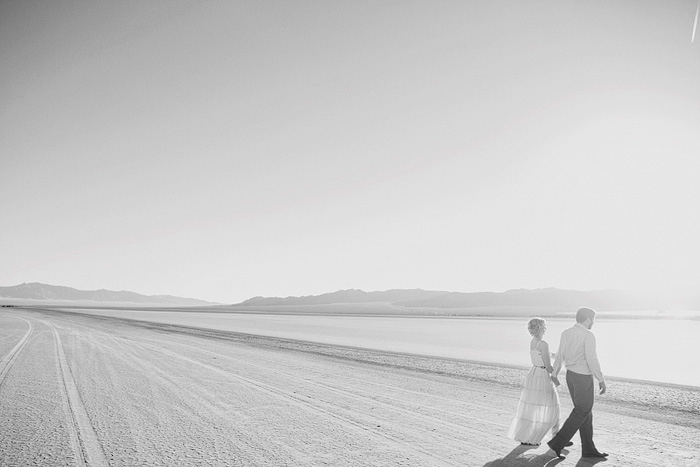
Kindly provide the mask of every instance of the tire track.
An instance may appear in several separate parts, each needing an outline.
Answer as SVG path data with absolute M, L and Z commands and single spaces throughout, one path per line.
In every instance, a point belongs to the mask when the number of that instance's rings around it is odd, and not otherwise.
M 105 432 L 108 439 L 104 446 L 113 445 L 114 450 L 110 451 L 111 461 L 118 465 L 123 465 L 117 460 L 126 459 L 133 461 L 127 465 L 167 465 L 175 467 L 196 459 L 196 466 L 211 466 L 238 465 L 242 466 L 293 465 L 278 461 L 279 455 L 273 443 L 265 443 L 265 438 L 251 437 L 246 429 L 246 424 L 230 417 L 228 400 L 221 398 L 221 392 L 199 385 L 195 391 L 183 389 L 183 379 L 177 370 L 151 358 L 164 356 L 129 341 L 100 331 L 87 333 L 81 337 L 94 349 L 94 354 L 107 356 L 111 361 L 104 368 L 114 368 L 117 375 L 121 373 L 120 369 L 145 378 L 148 387 L 138 385 L 140 394 L 150 390 L 155 399 L 146 401 L 147 396 L 131 406 L 136 411 L 131 413 L 148 417 L 148 425 L 152 425 L 152 430 L 147 433 L 154 438 L 143 444 L 143 435 L 133 440 L 134 444 L 124 448 L 126 441 L 120 439 L 119 424 L 111 423 Z M 121 404 L 127 428 L 134 428 L 140 433 L 139 428 L 144 418 L 129 422 L 129 404 Z M 171 358 L 167 359 L 176 366 L 182 362 Z M 113 385 L 108 389 L 115 391 L 123 389 Z M 146 409 L 139 409 L 143 402 L 149 403 Z M 160 462 L 148 462 L 147 459 L 158 459 Z M 125 378 L 119 378 L 122 384 Z M 199 453 L 192 457 L 193 452 Z M 110 432 L 117 434 L 110 436 Z
M 478 422 L 479 428 L 448 420 L 454 417 L 456 412 L 433 407 L 430 414 L 385 401 L 370 392 L 355 387 L 355 392 L 350 391 L 328 384 L 300 377 L 291 373 L 274 369 L 216 352 L 179 342 L 174 345 L 194 351 L 213 355 L 220 358 L 256 369 L 268 373 L 280 375 L 297 382 L 308 387 L 314 387 L 348 400 L 382 407 L 388 411 L 397 414 L 402 414 L 404 418 L 420 422 L 430 426 L 444 428 L 440 440 L 450 439 L 457 444 L 463 443 L 465 439 L 469 439 L 476 434 L 483 434 L 483 426 L 491 426 L 495 434 L 503 427 L 492 420 L 476 417 L 471 413 L 469 419 L 471 423 Z M 229 376 L 245 380 L 250 383 L 264 385 L 268 384 L 255 380 L 249 379 L 213 365 L 194 360 L 177 353 L 179 357 Z M 322 400 L 317 394 L 314 403 L 323 404 L 337 411 L 347 412 L 349 417 L 353 412 L 336 403 Z M 430 397 L 434 397 L 429 395 L 420 393 L 391 385 L 390 390 Z M 162 352 L 175 355 L 175 352 L 153 344 L 140 343 L 141 346 L 147 346 Z M 285 391 L 285 396 L 300 400 L 306 404 L 311 404 L 311 400 Z M 116 342 L 114 336 L 105 334 L 106 337 Z M 494 434 L 493 439 L 501 439 L 500 435 Z M 269 360 L 281 364 L 285 363 L 275 359 Z M 472 405 L 484 406 L 487 404 L 472 403 Z M 438 436 L 438 433 L 429 433 L 428 436 Z M 388 437 L 385 433 L 374 430 L 383 436 Z M 276 386 L 268 386 L 274 389 Z
M 26 344 L 30 336 L 32 335 L 34 327 L 33 323 L 23 318 L 17 316 L 11 315 L 16 318 L 20 319 L 28 324 L 29 328 L 23 337 L 7 355 L 3 359 L 0 363 L 0 384 L 1 386 L 7 374 L 18 356 Z
M 403 407 L 385 401 L 367 388 L 355 387 L 352 392 L 324 382 L 301 377 L 286 371 L 279 370 L 214 351 L 180 342 L 172 341 L 172 345 L 205 354 L 209 354 L 215 357 L 251 367 L 263 371 L 280 375 L 308 386 L 323 389 L 341 396 L 366 402 L 370 401 L 419 422 L 429 422 L 432 426 L 441 427 L 446 429 L 441 436 L 446 440 L 450 439 L 462 442 L 466 439 L 471 439 L 475 435 L 484 436 L 483 427 L 488 426 L 492 428 L 486 431 L 495 433 L 489 437 L 494 440 L 504 438 L 505 427 L 492 420 L 475 416 L 473 412 L 469 414 L 470 421 L 480 421 L 478 428 L 446 419 L 454 415 L 453 411 L 432 407 L 429 414 L 414 410 L 409 407 Z M 438 400 L 451 401 L 449 397 L 427 394 L 398 386 L 390 385 L 368 380 L 363 383 L 370 386 L 387 388 L 394 392 L 416 395 Z M 614 452 L 608 451 L 618 456 L 641 462 L 645 465 L 653 465 L 648 461 L 629 453 Z M 659 441 L 650 436 L 638 434 L 628 434 L 630 438 L 637 439 L 640 444 Z M 684 449 L 688 446 L 669 440 L 665 440 L 662 444 L 663 448 Z M 491 404 L 472 401 L 467 405 L 492 409 Z M 596 432 L 612 436 L 617 431 L 599 427 Z M 268 361 L 285 366 L 285 361 L 268 357 Z M 326 401 L 328 407 L 336 407 L 340 410 L 345 410 L 333 403 Z M 318 400 L 302 400 L 308 404 L 313 404 Z M 113 336 L 108 335 L 114 341 L 118 340 Z M 220 371 L 225 372 L 223 368 L 217 367 Z M 239 377 L 228 370 L 232 376 Z M 460 437 L 459 432 L 467 434 Z M 478 392 L 489 393 L 484 390 Z M 213 366 L 204 363 L 201 365 Z M 152 346 L 154 344 L 141 344 Z
M 432 414 L 421 413 L 384 400 L 375 393 L 358 387 L 353 392 L 329 384 L 300 377 L 291 373 L 274 369 L 226 355 L 178 342 L 178 347 L 184 347 L 194 351 L 206 353 L 269 373 L 278 374 L 304 385 L 318 388 L 348 399 L 367 402 L 381 406 L 415 420 L 421 421 L 433 426 L 440 426 L 446 429 L 446 436 L 456 441 L 461 442 L 471 436 L 482 431 L 446 419 L 455 415 L 453 411 L 433 407 L 430 409 Z M 421 393 L 397 386 L 389 386 L 367 380 L 367 384 L 383 387 L 392 391 L 421 396 L 428 398 L 436 398 L 453 401 L 445 397 Z M 492 426 L 496 434 L 502 426 L 489 419 L 476 417 L 472 412 L 468 420 L 472 422 L 477 421 L 484 425 Z M 488 405 L 472 401 L 468 404 L 458 404 L 465 405 L 465 409 L 470 409 L 474 406 L 489 407 Z M 270 361 L 281 364 L 285 363 L 271 358 Z M 436 416 L 441 413 L 444 417 Z M 499 438 L 498 434 L 493 437 Z
M 370 433 L 385 439 L 400 447 L 401 452 L 412 451 L 428 461 L 431 466 L 461 465 L 418 447 L 407 441 L 377 429 L 372 425 L 355 419 L 353 411 L 329 402 L 298 394 L 296 391 L 286 390 L 255 379 L 239 375 L 227 370 L 197 360 L 175 351 L 167 349 L 155 344 L 141 342 L 137 344 L 132 342 L 129 346 L 125 346 L 123 341 L 107 333 L 100 333 L 102 338 L 110 341 L 119 348 L 122 353 L 131 355 L 135 361 L 143 361 L 144 352 L 149 352 L 159 353 L 173 359 L 182 361 L 205 368 L 230 380 L 237 380 L 254 387 L 260 392 L 292 404 L 299 408 L 341 423 L 345 427 L 365 433 Z M 157 367 L 150 374 L 150 378 L 156 378 L 170 387 L 175 387 L 167 372 Z M 218 409 L 209 403 L 199 400 L 200 404 L 212 413 L 216 413 Z M 93 344 L 112 350 L 114 348 L 108 346 L 92 335 Z
M 65 413 L 68 420 L 67 426 L 72 446 L 78 465 L 85 467 L 108 467 L 109 463 L 103 451 L 86 411 L 69 367 L 59 333 L 53 325 L 44 321 L 40 321 L 49 327 L 53 332 L 61 379 L 62 390 L 61 394 L 64 404 Z
M 233 373 L 210 364 L 204 363 L 173 351 L 151 344 L 140 344 L 144 347 L 147 347 L 164 354 L 204 368 L 227 377 L 243 381 L 275 397 L 290 401 L 296 405 L 339 421 L 346 425 L 365 433 L 370 433 L 388 440 L 406 450 L 412 451 L 433 461 L 432 465 L 462 465 L 451 460 L 438 457 L 433 453 L 418 447 L 397 437 L 384 432 L 354 419 L 352 411 L 328 402 L 317 399 L 313 401 L 290 390 L 285 390 L 272 385 Z
M 457 442 L 462 442 L 480 431 L 442 418 L 436 414 L 453 415 L 451 411 L 431 408 L 433 415 L 417 412 L 410 409 L 380 400 L 371 392 L 356 388 L 356 393 L 330 385 L 325 383 L 302 378 L 284 371 L 277 370 L 219 353 L 182 343 L 177 343 L 178 346 L 211 355 L 271 373 L 278 374 L 306 385 L 321 388 L 335 394 L 352 399 L 368 401 L 386 408 L 397 413 L 401 413 L 404 417 L 421 422 L 427 422 L 433 426 L 438 426 L 446 429 L 442 434 L 443 439 L 451 439 Z M 397 390 L 404 393 L 409 393 L 447 400 L 447 397 L 427 395 L 408 389 L 376 383 L 375 386 L 389 387 L 392 391 Z M 307 404 L 322 403 L 335 409 L 347 412 L 347 410 L 332 403 L 317 399 L 312 402 L 301 397 L 293 397 Z M 219 373 L 227 373 L 231 376 L 245 380 L 249 379 L 212 365 L 201 362 L 197 364 L 211 369 L 216 368 Z M 624 457 L 642 462 L 638 465 L 651 465 L 648 461 L 626 453 Z M 481 419 L 484 423 L 492 425 L 496 428 L 503 428 L 492 421 Z M 161 348 L 161 352 L 174 355 L 176 353 Z M 249 380 L 258 386 L 267 384 L 254 380 Z M 193 361 L 188 357 L 178 354 L 187 361 Z M 153 348 L 158 347 L 152 344 L 142 344 Z M 681 448 L 673 443 L 668 443 L 669 446 Z M 604 429 L 598 428 L 599 432 L 609 432 Z M 494 434 L 492 438 L 501 438 L 501 436 Z M 284 363 L 278 360 L 271 359 L 277 363 Z M 386 434 L 377 432 L 383 436 L 389 438 Z M 273 389 L 278 390 L 273 386 L 269 386 Z M 447 458 L 441 461 L 448 462 Z M 473 413 L 470 418 L 474 420 Z M 372 384 L 371 380 L 366 382 Z M 406 443 L 399 440 L 400 443 Z
M 433 415 L 416 412 L 410 409 L 380 400 L 374 393 L 358 388 L 354 392 L 339 388 L 326 383 L 306 379 L 287 372 L 274 369 L 216 352 L 185 344 L 180 342 L 177 346 L 212 355 L 224 359 L 271 373 L 278 374 L 306 385 L 321 388 L 335 394 L 352 399 L 370 401 L 375 404 L 383 406 L 392 411 L 403 414 L 406 418 L 430 423 L 431 425 L 446 428 L 442 438 L 462 442 L 480 431 L 448 420 L 435 415 L 442 414 L 446 417 L 454 414 L 448 410 L 431 408 Z M 420 393 L 409 389 L 369 381 L 364 382 L 374 386 L 389 388 L 393 391 L 447 400 L 445 396 L 437 396 Z M 652 465 L 645 459 L 626 453 L 624 457 L 638 461 L 642 465 Z M 493 425 L 495 434 L 498 428 L 504 428 L 492 420 L 478 419 L 488 425 Z M 215 366 L 221 372 L 238 378 L 247 379 Z M 651 442 L 651 438 L 633 435 L 642 442 Z M 685 447 L 676 443 L 666 442 L 665 445 L 677 448 Z M 603 428 L 596 428 L 599 433 L 613 433 Z M 316 400 L 344 411 L 333 403 Z M 201 363 L 199 365 L 211 368 L 213 365 Z M 281 360 L 269 359 L 273 362 L 283 364 Z M 300 398 L 304 403 L 311 404 L 311 401 Z M 502 438 L 502 436 L 494 434 L 492 438 Z M 151 347 L 157 347 L 152 344 L 142 344 Z M 474 419 L 474 415 L 470 413 L 470 419 Z M 476 405 L 489 406 L 486 404 L 477 404 Z M 255 382 L 263 385 L 267 383 Z M 113 340 L 113 336 L 108 336 Z M 189 357 L 184 357 L 189 361 Z

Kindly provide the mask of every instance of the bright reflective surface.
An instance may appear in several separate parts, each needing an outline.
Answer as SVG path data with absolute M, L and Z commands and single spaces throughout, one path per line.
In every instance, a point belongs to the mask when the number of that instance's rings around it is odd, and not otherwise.
M 309 315 L 273 315 L 259 314 L 129 311 L 127 316 L 138 319 L 209 328 L 343 345 L 524 366 L 529 365 L 527 319 L 513 318 L 382 317 Z M 697 360 L 700 353 L 700 321 L 688 319 L 609 319 L 599 316 L 592 329 L 597 337 L 599 359 L 605 375 L 687 385 L 700 386 L 700 365 Z M 547 333 L 545 337 L 553 351 L 557 350 L 561 332 L 574 324 L 574 319 L 547 319 Z M 100 314 L 121 315 L 126 314 L 99 310 Z

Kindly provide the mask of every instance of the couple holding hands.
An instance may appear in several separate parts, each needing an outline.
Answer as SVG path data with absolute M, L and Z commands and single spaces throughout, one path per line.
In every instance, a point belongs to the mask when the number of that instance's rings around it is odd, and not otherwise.
M 507 436 L 526 445 L 538 446 L 548 431 L 552 432 L 553 437 L 547 444 L 554 455 L 562 458 L 561 452 L 564 447 L 572 445 L 571 438 L 579 430 L 583 457 L 596 458 L 605 458 L 609 454 L 598 451 L 593 441 L 592 411 L 594 400 L 594 376 L 599 382 L 600 395 L 606 393 L 606 385 L 597 357 L 595 336 L 590 330 L 593 325 L 596 313 L 592 308 L 578 308 L 576 315 L 576 324 L 562 333 L 559 350 L 552 366 L 549 345 L 543 338 L 546 331 L 546 321 L 541 318 L 532 318 L 528 323 L 528 330 L 533 337 L 530 346 L 530 355 L 533 366 L 527 374 L 514 419 Z M 562 365 L 566 367 L 566 381 L 574 406 L 572 412 L 561 427 L 559 422 L 560 408 L 559 398 L 556 387 L 560 385 L 558 378 Z

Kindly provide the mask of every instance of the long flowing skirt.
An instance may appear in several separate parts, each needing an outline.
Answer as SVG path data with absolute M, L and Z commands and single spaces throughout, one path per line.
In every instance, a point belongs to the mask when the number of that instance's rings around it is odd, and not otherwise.
M 507 437 L 521 443 L 540 444 L 545 435 L 551 430 L 553 436 L 559 429 L 560 403 L 558 394 L 554 385 L 545 369 L 533 366 L 529 371 L 526 377 L 525 382 L 519 401 L 515 417 L 512 422 Z

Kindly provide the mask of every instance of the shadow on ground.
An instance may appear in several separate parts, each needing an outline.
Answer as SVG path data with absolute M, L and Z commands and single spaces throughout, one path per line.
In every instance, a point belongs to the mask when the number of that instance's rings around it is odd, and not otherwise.
M 589 458 L 584 458 L 582 457 L 576 465 L 575 467 L 588 467 L 596 464 L 601 462 L 605 462 L 609 459 L 603 458 L 599 458 L 595 459 Z
M 506 456 L 486 463 L 483 467 L 552 467 L 558 464 L 563 460 L 548 454 L 541 454 L 527 453 L 531 450 L 536 448 L 532 446 L 527 446 L 519 445 Z
M 483 467 L 553 467 L 566 459 L 553 457 L 551 454 L 542 454 L 529 453 L 527 452 L 537 447 L 519 445 L 506 456 L 486 463 Z M 589 467 L 601 462 L 604 462 L 608 459 L 591 459 L 581 457 L 574 467 Z M 566 456 L 569 452 L 565 449 L 561 453 Z

